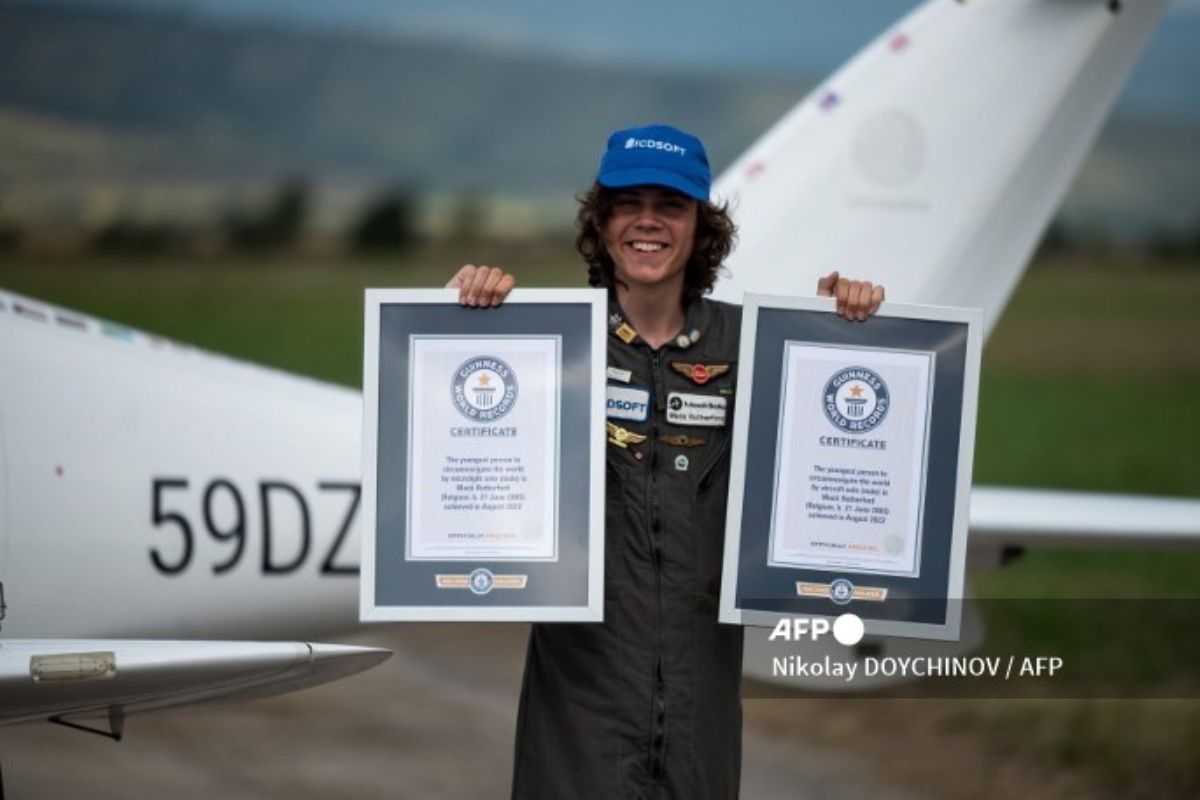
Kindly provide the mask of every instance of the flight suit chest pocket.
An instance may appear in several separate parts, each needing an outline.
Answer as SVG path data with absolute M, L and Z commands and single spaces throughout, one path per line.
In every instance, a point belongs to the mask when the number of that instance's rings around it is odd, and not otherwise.
M 716 460 L 718 452 L 727 446 L 733 423 L 736 362 L 700 356 L 692 360 L 677 359 L 668 363 L 664 376 L 662 404 L 663 442 L 671 452 L 678 451 L 687 456 L 693 476 L 697 476 Z
M 676 469 L 687 469 L 691 491 L 690 526 L 694 576 L 694 590 L 698 603 L 715 616 L 717 596 L 719 592 L 728 486 L 736 375 L 736 362 L 690 351 L 670 363 L 665 377 L 665 433 L 661 440 Z
M 676 359 L 669 362 L 664 373 L 662 405 L 665 421 L 671 429 L 694 429 L 708 433 L 714 442 L 722 438 L 717 432 L 727 434 L 732 425 L 736 374 L 736 362 L 700 356 L 694 360 Z
M 695 591 L 705 606 L 715 610 L 715 599 L 719 593 L 724 552 L 724 542 L 731 459 L 731 437 L 726 436 L 697 474 L 694 484 L 691 527 L 695 560 Z
M 625 495 L 627 484 L 623 471 L 615 462 L 611 453 L 606 461 L 605 491 L 605 577 L 606 593 L 610 600 L 624 583 L 624 576 L 619 569 L 619 565 L 623 562 L 625 545 L 625 532 L 628 527 L 627 513 L 628 505 Z

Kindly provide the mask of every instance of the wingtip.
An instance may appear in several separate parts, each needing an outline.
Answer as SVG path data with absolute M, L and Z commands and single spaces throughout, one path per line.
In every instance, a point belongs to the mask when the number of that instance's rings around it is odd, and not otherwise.
M 345 674 L 366 670 L 388 660 L 393 654 L 392 650 L 385 648 L 342 644 L 314 643 L 305 643 L 310 650 L 312 662 L 338 662 L 345 666 L 355 667 Z

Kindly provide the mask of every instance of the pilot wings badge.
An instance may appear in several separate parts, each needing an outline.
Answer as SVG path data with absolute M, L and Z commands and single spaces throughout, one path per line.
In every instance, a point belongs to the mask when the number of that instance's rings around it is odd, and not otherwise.
M 639 444 L 645 441 L 647 436 L 630 431 L 611 422 L 607 422 L 606 425 L 608 437 L 608 443 L 614 444 L 622 448 L 627 448 L 629 444 Z
M 689 378 L 698 385 L 703 385 L 713 378 L 717 377 L 729 371 L 730 364 L 717 364 L 707 365 L 700 363 L 674 362 L 670 365 L 675 371 Z

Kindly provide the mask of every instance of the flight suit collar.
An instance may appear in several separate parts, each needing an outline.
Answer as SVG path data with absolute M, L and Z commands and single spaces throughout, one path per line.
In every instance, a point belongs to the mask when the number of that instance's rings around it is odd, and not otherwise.
M 683 326 L 672 339 L 663 345 L 663 349 L 682 351 L 690 348 L 700 342 L 708 327 L 712 313 L 710 304 L 699 298 L 690 302 L 685 308 L 685 318 Z M 648 346 L 627 321 L 625 314 L 614 293 L 610 293 L 608 307 L 608 328 L 611 335 L 631 346 L 635 345 Z

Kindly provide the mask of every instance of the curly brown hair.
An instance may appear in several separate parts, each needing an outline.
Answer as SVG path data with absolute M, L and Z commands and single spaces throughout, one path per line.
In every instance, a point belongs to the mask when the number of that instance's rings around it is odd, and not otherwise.
M 716 205 L 709 201 L 698 202 L 698 215 L 693 251 L 685 267 L 683 295 L 684 305 L 710 292 L 720 272 L 721 266 L 731 251 L 736 239 L 737 229 L 728 212 L 728 204 Z M 578 200 L 580 204 L 576 219 L 577 234 L 576 247 L 587 265 L 589 286 L 612 287 L 617 283 L 614 263 L 604 243 L 603 232 L 612 212 L 617 190 L 603 186 L 597 182 Z

